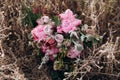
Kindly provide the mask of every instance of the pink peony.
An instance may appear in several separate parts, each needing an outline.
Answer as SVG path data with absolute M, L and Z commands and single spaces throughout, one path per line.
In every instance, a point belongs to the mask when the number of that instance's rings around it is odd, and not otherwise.
M 69 52 L 68 50 L 67 57 L 72 58 L 76 58 L 80 56 L 81 51 L 76 50 L 75 47 L 72 47 L 70 50 Z
M 39 41 L 44 40 L 48 37 L 47 36 L 44 31 L 43 32 L 44 26 L 42 25 L 38 25 L 38 26 L 31 31 L 31 32 L 33 36 L 35 41 Z
M 81 20 L 75 18 L 75 14 L 74 16 L 73 13 L 70 9 L 67 9 L 65 12 L 65 13 L 60 14 L 60 18 L 62 19 L 61 24 L 57 29 L 58 34 L 59 33 L 62 33 L 62 31 L 66 33 L 68 33 L 77 29 L 77 26 L 81 24 Z

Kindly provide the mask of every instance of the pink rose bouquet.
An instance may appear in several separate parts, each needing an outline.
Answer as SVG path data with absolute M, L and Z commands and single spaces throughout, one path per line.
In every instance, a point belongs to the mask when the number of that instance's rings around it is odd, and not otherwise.
M 73 13 L 70 9 L 68 9 L 63 13 L 59 14 L 59 16 L 57 16 L 57 20 L 53 19 L 55 20 L 50 19 L 48 16 L 44 16 L 39 19 L 36 20 L 36 21 L 38 25 L 31 31 L 32 37 L 33 35 L 33 40 L 41 44 L 40 47 L 42 49 L 40 49 L 42 53 L 40 54 L 44 53 L 45 57 L 47 56 L 48 59 L 46 60 L 52 60 L 52 61 L 56 60 L 71 59 L 75 59 L 80 58 L 81 54 L 83 53 L 84 47 L 84 42 L 91 41 L 93 40 L 94 37 L 92 35 L 88 37 L 86 36 L 87 32 L 84 32 L 88 30 L 83 30 L 82 32 L 81 27 L 82 27 L 81 24 L 81 20 L 76 18 L 76 15 L 74 14 Z M 58 26 L 56 22 L 58 21 L 58 19 L 60 23 Z M 92 40 L 88 40 L 91 39 L 92 39 Z

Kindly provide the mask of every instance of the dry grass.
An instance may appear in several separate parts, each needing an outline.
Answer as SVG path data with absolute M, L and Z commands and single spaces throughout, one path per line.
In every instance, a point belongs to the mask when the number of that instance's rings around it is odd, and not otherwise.
M 29 7 L 39 7 L 42 14 L 45 15 L 51 15 L 58 14 L 62 12 L 68 8 L 72 9 L 74 12 L 78 14 L 80 19 L 82 19 L 82 20 L 84 24 L 88 24 L 94 31 L 102 36 L 103 34 L 103 39 L 102 44 L 96 47 L 96 45 L 93 50 L 88 49 L 89 55 L 85 57 L 83 61 L 77 65 L 76 66 L 73 72 L 69 73 L 66 73 L 68 80 L 72 77 L 71 76 L 78 79 L 79 80 L 86 80 L 93 79 L 100 76 L 104 77 L 103 79 L 100 77 L 101 79 L 99 80 L 117 80 L 120 76 L 120 46 L 120 16 L 120 5 L 119 7 L 120 1 L 118 0 L 105 0 L 107 1 L 101 0 L 50 0 L 0 0 L 0 56 L 0 80 L 6 80 L 4 79 L 11 80 L 17 79 L 22 80 L 28 80 L 26 79 L 35 80 L 51 80 L 49 75 L 45 72 L 47 72 L 47 67 L 41 71 L 37 70 L 38 65 L 37 59 L 33 53 L 32 54 L 33 49 L 32 47 L 28 45 L 28 35 L 30 32 L 30 27 L 26 25 L 25 27 L 22 26 L 21 21 L 21 20 L 24 16 L 24 14 L 22 14 L 22 6 L 25 5 Z M 106 78 L 105 76 L 107 76 L 107 79 Z M 83 79 L 86 78 L 88 79 Z

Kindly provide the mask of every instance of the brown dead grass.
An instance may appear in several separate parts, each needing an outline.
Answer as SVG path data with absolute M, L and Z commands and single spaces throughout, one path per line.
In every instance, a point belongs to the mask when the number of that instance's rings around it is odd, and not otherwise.
M 28 34 L 30 33 L 30 29 L 28 25 L 24 27 L 21 25 L 21 20 L 24 16 L 24 14 L 22 14 L 22 4 L 23 4 L 29 7 L 40 7 L 40 9 L 43 15 L 49 15 L 58 14 L 69 8 L 79 15 L 82 15 L 78 17 L 83 20 L 83 24 L 87 24 L 100 35 L 104 35 L 103 40 L 100 46 L 101 47 L 95 47 L 93 51 L 89 50 L 88 50 L 91 54 L 86 58 L 84 59 L 82 64 L 73 71 L 75 77 L 82 79 L 82 76 L 86 76 L 84 77 L 87 78 L 93 79 L 100 76 L 100 80 L 108 80 L 117 80 L 119 77 L 120 67 L 120 41 L 119 37 L 120 33 L 120 5 L 119 7 L 120 1 L 118 0 L 106 0 L 108 1 L 101 0 L 97 1 L 97 0 L 49 0 L 9 0 L 0 0 L 0 56 L 0 80 L 6 80 L 4 79 L 10 80 L 14 79 L 25 80 L 29 79 L 30 80 L 51 80 L 49 75 L 47 73 L 47 67 L 41 71 L 37 70 L 38 65 L 37 59 L 33 53 L 32 54 L 33 49 L 32 47 L 28 45 Z M 68 75 L 73 76 L 73 74 L 69 73 L 68 74 Z M 106 78 L 106 77 L 103 76 L 107 76 L 107 79 Z

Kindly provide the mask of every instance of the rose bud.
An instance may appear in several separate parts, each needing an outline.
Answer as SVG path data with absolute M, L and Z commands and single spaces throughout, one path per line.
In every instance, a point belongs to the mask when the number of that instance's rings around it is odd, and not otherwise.
M 39 13 L 39 9 L 37 8 L 33 8 L 33 12 L 34 14 L 38 14 Z
M 55 40 L 60 43 L 63 42 L 64 38 L 63 35 L 59 34 L 55 35 Z
M 52 47 L 57 45 L 57 42 L 54 40 L 56 39 L 50 38 L 46 41 L 46 45 Z
M 52 26 L 50 25 L 46 25 L 43 30 L 46 34 L 51 35 L 53 33 Z
M 43 22 L 47 24 L 48 23 L 51 21 L 49 17 L 47 16 L 43 16 L 41 19 Z

